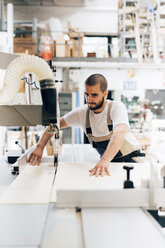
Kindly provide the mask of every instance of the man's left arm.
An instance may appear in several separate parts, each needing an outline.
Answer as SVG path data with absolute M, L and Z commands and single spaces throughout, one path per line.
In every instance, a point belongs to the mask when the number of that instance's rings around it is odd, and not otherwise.
M 120 149 L 124 140 L 125 136 L 128 131 L 129 127 L 125 124 L 119 124 L 114 127 L 113 134 L 109 143 L 102 157 L 95 167 L 88 172 L 90 172 L 90 176 L 104 176 L 104 174 L 110 175 L 109 169 L 108 169 L 110 161 L 112 160 Z

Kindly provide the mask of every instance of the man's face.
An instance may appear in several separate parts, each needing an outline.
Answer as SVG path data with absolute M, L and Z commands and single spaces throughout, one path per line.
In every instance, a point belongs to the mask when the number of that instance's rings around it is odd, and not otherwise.
M 103 93 L 100 89 L 100 84 L 97 84 L 93 86 L 89 86 L 85 84 L 85 93 L 86 101 L 88 105 L 89 109 L 94 110 L 92 111 L 99 109 L 103 106 L 105 99 L 105 98 L 107 94 L 107 90 Z

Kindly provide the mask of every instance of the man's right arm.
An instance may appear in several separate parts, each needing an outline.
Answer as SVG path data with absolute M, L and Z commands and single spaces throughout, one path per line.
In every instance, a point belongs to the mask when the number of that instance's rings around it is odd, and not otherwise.
M 43 154 L 44 147 L 45 147 L 47 143 L 54 134 L 52 134 L 48 132 L 50 128 L 49 125 L 44 132 L 41 138 L 36 147 L 31 154 L 28 161 L 31 165 L 40 165 L 42 156 Z M 63 117 L 61 117 L 60 120 L 60 129 L 65 128 L 68 126 Z

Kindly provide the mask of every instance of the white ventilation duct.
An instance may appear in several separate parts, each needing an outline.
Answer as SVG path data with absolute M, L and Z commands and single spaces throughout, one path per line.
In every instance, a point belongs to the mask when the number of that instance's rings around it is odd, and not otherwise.
M 23 55 L 13 60 L 9 65 L 6 70 L 4 78 L 4 82 L 3 87 L 0 91 L 0 104 L 5 104 L 13 99 L 19 89 L 20 83 L 21 78 L 23 77 L 25 73 L 31 73 L 33 72 L 37 77 L 38 81 L 45 79 L 50 79 L 54 80 L 54 75 L 48 64 L 42 59 L 36 56 L 32 55 Z

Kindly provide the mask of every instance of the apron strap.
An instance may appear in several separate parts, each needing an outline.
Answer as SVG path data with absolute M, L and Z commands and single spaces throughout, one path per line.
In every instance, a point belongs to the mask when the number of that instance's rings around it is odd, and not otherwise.
M 107 135 L 106 136 L 96 137 L 92 135 L 92 131 L 90 123 L 89 114 L 90 114 L 90 110 L 88 107 L 86 114 L 86 133 L 88 137 L 89 142 L 92 144 L 94 140 L 94 142 L 100 142 L 110 140 L 110 139 L 112 135 L 113 128 L 112 121 L 110 118 L 110 114 L 113 102 L 114 101 L 110 101 L 108 104 L 107 117 L 107 125 L 110 133 Z
M 88 137 L 88 139 L 91 145 L 93 140 L 92 137 L 93 137 L 92 134 L 92 130 L 90 125 L 89 114 L 90 111 L 88 107 L 86 114 L 86 133 Z
M 89 119 L 89 111 L 90 111 L 88 107 L 86 114 L 86 128 L 87 134 L 90 133 L 92 133 L 91 127 Z
M 109 131 L 109 132 L 113 131 L 113 126 L 111 118 L 110 120 L 110 115 L 113 102 L 114 101 L 110 101 L 108 105 L 107 118 L 107 124 Z

